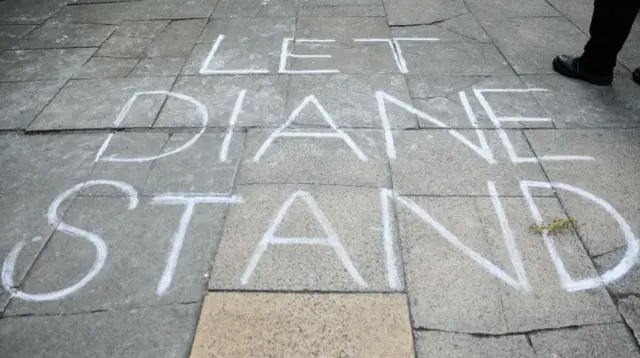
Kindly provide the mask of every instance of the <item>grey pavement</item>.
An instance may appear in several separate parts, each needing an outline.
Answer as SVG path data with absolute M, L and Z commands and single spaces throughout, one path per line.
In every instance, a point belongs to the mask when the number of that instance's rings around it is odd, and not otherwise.
M 640 357 L 640 158 L 640 87 L 631 81 L 631 70 L 640 65 L 640 18 L 620 55 L 612 87 L 595 87 L 554 74 L 549 62 L 560 53 L 578 55 L 588 36 L 592 0 L 1 0 L 0 5 L 0 284 L 0 357 L 568 357 Z

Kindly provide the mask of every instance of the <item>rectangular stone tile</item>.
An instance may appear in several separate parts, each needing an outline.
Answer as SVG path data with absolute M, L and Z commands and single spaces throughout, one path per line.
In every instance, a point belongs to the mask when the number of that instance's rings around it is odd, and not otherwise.
M 618 306 L 620 311 L 624 318 L 626 323 L 632 331 L 637 341 L 640 336 L 640 299 L 635 296 L 631 296 L 622 299 L 618 302 Z
M 131 2 L 121 2 L 119 3 L 91 4 L 80 4 L 71 6 L 67 6 L 51 17 L 50 21 L 61 23 L 80 23 L 103 24 L 109 24 L 118 25 L 133 12 L 135 3 Z
M 562 128 L 617 128 L 636 127 L 640 126 L 640 117 L 636 114 L 640 112 L 640 103 L 636 100 L 640 94 L 640 87 L 630 80 L 628 76 L 616 76 L 611 89 L 594 86 L 558 75 L 551 76 L 522 76 L 523 81 L 531 88 L 545 88 L 550 91 L 533 93 L 541 105 L 546 108 L 552 117 L 557 127 Z
M 518 74 L 547 74 L 554 73 L 551 63 L 554 57 L 563 54 L 580 54 L 588 37 L 565 18 L 514 18 L 512 19 L 491 20 L 483 21 L 484 27 L 501 51 Z
M 553 161 L 542 162 L 550 181 L 569 185 L 588 192 L 612 206 L 630 226 L 631 232 L 637 234 L 640 230 L 640 200 L 637 188 L 640 170 L 637 158 L 640 150 L 638 143 L 639 130 L 565 130 L 561 131 L 534 131 L 525 133 L 537 155 L 546 155 L 571 151 L 572 154 L 594 157 L 594 161 Z M 577 229 L 590 255 L 599 255 L 620 247 L 627 247 L 625 236 L 619 225 L 601 204 L 577 193 L 556 188 L 567 212 L 581 224 Z
M 415 332 L 417 356 L 419 358 L 439 357 L 438 356 L 451 358 L 488 357 L 516 357 L 520 358 L 531 357 L 536 357 L 535 353 L 529 344 L 525 335 L 518 335 L 499 337 L 480 337 L 464 334 L 429 331 L 424 332 L 420 331 Z
M 466 2 L 470 10 L 476 17 L 484 19 L 516 18 L 525 17 L 561 17 L 562 15 L 557 10 L 544 0 L 508 0 L 470 0 Z
M 403 38 L 416 39 L 433 39 L 433 41 L 442 42 L 468 42 L 472 43 L 479 42 L 478 38 L 484 38 L 484 42 L 489 42 L 488 37 L 477 22 L 478 21 L 473 20 L 475 23 L 473 27 L 472 24 L 467 25 L 468 29 L 466 29 L 467 34 L 462 33 L 454 30 L 450 30 L 441 24 L 433 25 L 422 25 L 395 27 L 391 27 L 391 36 L 398 39 L 398 43 L 401 48 L 402 49 L 408 40 L 403 40 Z
M 286 121 L 283 117 L 287 78 L 283 76 L 213 76 L 201 77 L 182 77 L 177 80 L 172 91 L 189 95 L 204 105 L 208 111 L 208 118 L 207 126 L 214 127 L 228 127 L 236 104 L 242 90 L 247 90 L 239 113 L 236 118 L 235 126 L 248 126 L 271 127 L 279 126 Z M 159 115 L 155 127 L 202 127 L 202 118 L 194 105 L 188 102 L 174 98 L 169 98 Z
M 495 181 L 500 189 L 499 194 L 509 196 L 522 196 L 519 186 L 519 180 L 532 180 L 545 181 L 545 176 L 540 165 L 536 163 L 512 163 L 496 131 L 485 131 L 483 132 L 496 164 L 491 164 L 484 158 L 446 130 L 435 129 L 431 130 L 407 131 L 393 131 L 397 155 L 397 159 L 391 161 L 394 189 L 400 193 L 414 195 L 487 195 L 486 180 Z M 515 151 L 519 157 L 533 158 L 533 154 L 524 136 L 518 131 L 506 131 Z M 476 131 L 468 130 L 456 130 L 457 135 L 464 137 L 475 146 L 480 146 Z
M 242 197 L 244 204 L 231 207 L 225 223 L 223 238 L 217 250 L 209 284 L 210 289 L 228 289 L 314 291 L 375 291 L 398 290 L 402 288 L 401 274 L 395 275 L 395 286 L 391 289 L 388 278 L 381 217 L 382 207 L 380 190 L 354 187 L 293 185 L 282 186 L 251 185 L 238 188 L 235 194 Z M 387 250 L 395 250 L 392 242 Z M 269 238 L 270 229 L 272 234 L 276 238 Z M 389 251 L 387 255 L 395 255 Z
M 0 25 L 0 49 L 7 49 L 12 47 L 16 43 L 23 37 L 36 27 L 32 25 Z
M 534 95 L 538 89 L 528 89 L 524 83 L 516 76 L 500 76 L 478 77 L 456 76 L 409 76 L 408 84 L 413 101 L 415 107 L 453 128 L 495 128 L 499 126 L 503 128 L 536 128 L 555 127 L 545 108 L 541 106 Z M 419 121 L 421 127 L 428 128 L 438 128 L 437 124 L 420 116 Z M 491 120 L 490 115 L 494 115 L 498 125 Z M 467 114 L 467 104 L 473 114 Z
M 295 138 L 277 138 L 269 145 L 266 141 L 275 130 L 249 130 L 244 157 L 238 173 L 238 184 L 300 183 L 381 187 L 391 187 L 391 182 L 387 156 L 385 151 L 383 131 L 363 130 L 347 130 L 343 132 L 353 143 L 355 149 L 351 148 L 342 138 L 301 137 Z M 285 132 L 314 133 L 337 133 L 331 130 L 323 129 L 296 130 L 286 129 Z M 266 142 L 268 146 L 262 149 Z M 254 161 L 258 155 L 258 161 Z
M 253 293 L 212 293 L 206 296 L 191 354 L 193 358 L 256 356 L 305 357 L 314 355 L 325 357 L 347 356 L 352 357 L 414 357 L 413 344 L 405 296 L 396 294 L 390 295 L 379 294 L 363 295 L 335 294 L 287 294 Z
M 12 135 L 0 135 L 0 166 L 2 170 L 0 177 L 0 225 L 3 229 L 3 240 L 0 240 L 0 256 L 3 261 L 19 242 L 23 242 L 24 246 L 17 258 L 12 277 L 14 285 L 19 285 L 27 271 L 54 230 L 57 223 L 49 224 L 47 218 L 47 212 L 54 199 L 69 188 L 86 180 L 93 166 L 93 157 L 101 144 L 101 137 L 93 135 L 78 135 L 22 136 Z M 72 200 L 64 200 L 57 210 L 58 215 L 62 216 Z
M 198 193 L 230 193 L 232 189 L 241 154 L 244 137 L 243 133 L 235 133 L 231 139 L 227 151 L 227 157 L 224 162 L 220 162 L 218 152 L 222 150 L 224 135 L 205 133 L 197 139 L 195 143 L 181 152 L 156 160 L 152 170 L 146 182 L 144 190 L 145 195 L 156 194 L 167 192 Z M 196 135 L 195 133 L 179 133 L 171 136 L 162 152 L 166 153 L 182 147 Z
M 311 3 L 308 5 L 301 5 L 299 10 L 298 17 L 304 17 L 362 17 L 366 18 L 377 17 L 386 17 L 385 9 L 378 0 L 375 5 L 311 5 L 315 3 Z
M 407 64 L 408 74 L 413 75 L 505 75 L 513 73 L 507 62 L 493 44 L 480 43 L 448 43 L 435 41 L 417 42 L 413 41 L 400 44 Z
M 40 81 L 36 82 L 28 82 L 0 83 L 0 129 L 22 129 L 26 128 L 54 96 L 63 84 L 61 81 Z
M 153 40 L 148 38 L 123 37 L 114 35 L 104 42 L 95 55 L 97 56 L 119 57 L 124 58 L 138 58 L 145 50 Z
M 0 23 L 27 24 L 39 24 L 43 22 L 66 5 L 66 1 L 62 0 L 55 0 L 51 1 L 47 0 L 8 0 L 1 3 L 0 6 Z
M 155 204 L 146 197 L 137 202 L 125 197 L 77 197 L 62 219 L 67 224 L 97 236 L 94 240 L 102 243 L 103 248 L 81 237 L 73 237 L 58 230 L 50 239 L 20 287 L 25 292 L 37 294 L 57 291 L 73 285 L 94 270 L 94 277 L 84 285 L 55 300 L 42 302 L 31 302 L 18 299 L 12 300 L 6 311 L 6 315 L 43 314 L 63 314 L 199 301 L 205 288 L 206 275 L 210 265 L 211 255 L 217 244 L 223 220 L 228 204 L 195 204 L 191 213 L 186 205 L 175 202 Z M 106 255 L 102 265 L 96 262 L 98 254 Z
M 92 57 L 80 70 L 73 75 L 73 79 L 84 79 L 107 78 L 119 78 L 124 77 L 129 73 L 130 73 L 139 60 L 135 59 L 120 58 L 104 57 Z
M 143 127 L 152 124 L 164 101 L 166 96 L 161 94 L 142 94 L 136 98 L 126 112 L 121 112 L 130 99 L 138 92 L 168 90 L 174 80 L 171 76 L 162 78 L 141 78 L 86 80 L 72 80 L 68 82 L 44 110 L 38 116 L 28 129 L 34 130 L 83 128 Z M 123 117 L 121 123 L 115 123 L 121 114 Z
M 96 50 L 96 48 L 83 48 L 79 49 L 62 49 L 40 50 L 24 50 L 6 51 L 0 54 L 0 81 L 28 81 L 59 80 L 65 80 L 71 77 L 92 55 Z
M 292 17 L 266 17 L 262 18 L 239 18 L 212 20 L 208 23 L 197 43 L 214 43 L 220 34 L 225 36 L 225 41 L 234 42 L 261 41 L 272 41 L 281 44 L 284 37 L 293 37 L 294 33 L 296 19 Z
M 217 3 L 217 0 L 190 0 L 187 2 L 177 2 L 173 0 L 145 0 L 138 2 L 132 3 L 132 11 L 123 18 L 126 20 L 139 20 L 170 19 L 178 20 L 179 19 L 205 19 L 209 17 Z
M 299 18 L 296 27 L 296 38 L 301 39 L 333 39 L 341 42 L 346 41 L 350 41 L 355 38 L 389 38 L 390 31 L 389 26 L 385 20 L 376 17 L 372 18 L 333 17 L 328 19 L 322 18 Z
M 587 2 L 571 0 L 549 0 L 549 4 L 550 4 L 570 20 L 574 24 L 586 33 L 588 33 L 594 7 L 592 2 Z
M 296 43 L 289 45 L 288 53 L 302 57 L 288 56 L 283 68 L 284 73 L 305 74 L 337 74 L 341 73 L 348 74 L 396 74 L 400 72 L 398 66 L 394 60 L 393 52 L 387 43 L 356 42 L 352 41 L 346 42 L 305 42 L 297 39 Z
M 640 357 L 637 347 L 624 324 L 608 324 L 606 325 L 598 325 L 534 333 L 530 335 L 533 346 L 538 355 L 550 357 L 554 355 L 570 358 L 575 357 Z
M 132 71 L 127 77 L 162 77 L 177 76 L 180 72 L 187 58 L 182 57 L 160 57 L 158 58 L 147 58 L 140 60 Z
M 269 40 L 265 41 L 258 41 L 238 42 L 222 40 L 210 61 L 206 60 L 215 45 L 209 44 L 196 44 L 182 72 L 183 75 L 211 75 L 215 76 L 257 74 L 277 74 L 279 68 L 281 43 L 274 42 Z M 206 72 L 201 73 L 202 69 Z
M 557 198 L 535 198 L 534 202 L 542 217 L 542 223 L 537 222 L 524 198 L 501 198 L 501 202 L 509 227 L 513 234 L 522 264 L 523 271 L 531 287 L 531 291 L 520 291 L 506 285 L 500 285 L 502 303 L 509 332 L 523 332 L 535 330 L 621 321 L 608 292 L 601 285 L 587 290 L 569 291 L 565 286 L 542 235 L 532 232 L 531 225 L 548 225 L 555 219 L 567 219 Z M 550 234 L 559 260 L 572 280 L 577 281 L 595 278 L 600 279 L 582 243 L 573 230 Z M 509 268 L 510 275 L 514 266 L 510 257 L 502 234 L 503 230 L 496 211 L 489 198 L 478 199 L 478 211 L 484 226 L 484 231 L 495 254 L 493 262 L 500 267 Z
M 492 42 L 491 38 L 488 35 L 476 19 L 472 14 L 466 14 L 454 17 L 437 24 L 439 26 L 463 36 L 467 37 L 471 40 L 476 40 L 480 42 Z
M 507 328 L 501 301 L 500 282 L 476 263 L 457 249 L 405 206 L 396 201 L 399 232 L 412 315 L 413 327 L 463 332 L 505 333 Z M 429 214 L 443 226 L 450 229 L 462 242 L 476 253 L 493 262 L 492 254 L 483 230 L 483 224 L 477 212 L 475 198 L 423 198 L 411 197 L 412 201 Z
M 270 0 L 265 4 L 251 0 L 219 0 L 211 16 L 212 19 L 237 18 L 272 17 L 294 16 L 297 14 L 298 0 Z
M 359 6 L 363 6 L 382 5 L 382 0 L 301 0 L 301 5 L 322 6 L 335 6 L 344 5 Z
M 451 18 L 468 13 L 466 6 L 462 0 L 403 0 L 382 0 L 387 11 L 388 19 L 390 25 L 406 25 L 432 23 Z
M 304 104 L 306 99 L 312 96 L 323 108 L 338 127 L 349 127 L 384 128 L 376 96 L 376 91 L 383 91 L 387 94 L 403 102 L 410 103 L 410 98 L 406 88 L 406 83 L 403 77 L 399 75 L 292 75 L 289 84 L 286 111 L 286 119 L 299 108 L 303 109 L 293 123 L 297 125 L 313 125 L 325 127 L 330 126 L 315 103 Z M 387 102 L 386 113 L 390 128 L 417 128 L 416 118 L 413 114 Z
M 157 36 L 145 51 L 147 57 L 185 57 L 189 55 L 196 41 L 199 37 L 207 21 L 199 18 L 195 20 L 187 20 L 173 21 L 161 32 Z
M 627 41 L 618 55 L 618 59 L 619 63 L 627 67 L 628 69 L 633 70 L 639 67 L 640 63 L 638 59 L 640 55 L 640 40 L 635 41 Z
M 123 21 L 117 28 L 113 35 L 121 37 L 144 38 L 155 38 L 157 34 L 169 24 L 169 20 L 143 20 L 139 21 Z
M 15 45 L 14 48 L 25 49 L 59 48 L 74 47 L 98 47 L 106 40 L 115 29 L 114 26 L 94 24 L 72 24 L 51 22 L 47 22 L 32 32 Z
M 607 285 L 607 290 L 614 296 L 624 296 L 632 294 L 640 295 L 640 266 L 636 264 L 619 279 Z M 610 252 L 601 255 L 592 259 L 596 268 L 600 274 L 604 273 L 615 268 L 618 264 L 622 262 L 627 252 L 627 245 Z
M 569 292 L 563 287 L 549 253 L 540 235 L 530 231 L 530 226 L 535 223 L 523 198 L 460 198 L 456 197 L 436 198 L 402 197 L 395 202 L 399 210 L 400 236 L 415 327 L 461 332 L 499 334 L 569 326 L 620 321 L 619 316 L 608 294 L 602 287 L 580 292 Z M 576 279 L 598 277 L 578 238 L 570 233 L 553 237 L 558 254 L 570 276 Z M 535 201 L 545 221 L 563 215 L 557 199 L 538 197 Z M 528 283 L 529 291 L 520 290 L 523 280 Z M 419 209 L 409 207 L 406 200 L 411 200 Z
M 77 315 L 56 316 L 6 317 L 0 320 L 0 343 L 5 351 L 3 356 L 7 358 L 30 357 L 77 357 L 84 356 L 101 357 L 124 356 L 132 357 L 153 356 L 166 356 L 177 357 L 186 356 L 190 350 L 193 329 L 196 325 L 199 304 L 190 304 L 148 309 L 137 309 L 126 311 L 101 312 Z
M 143 189 L 148 178 L 152 167 L 157 164 L 152 159 L 140 162 L 121 162 L 113 161 L 114 158 L 124 159 L 153 157 L 167 151 L 163 151 L 170 135 L 163 133 L 128 133 L 103 134 L 102 138 L 103 142 L 108 140 L 108 146 L 103 151 L 97 161 L 90 176 L 90 180 L 116 180 L 126 182 L 142 195 Z M 117 196 L 127 196 L 126 192 L 112 186 L 101 185 L 87 187 L 80 191 L 80 195 Z

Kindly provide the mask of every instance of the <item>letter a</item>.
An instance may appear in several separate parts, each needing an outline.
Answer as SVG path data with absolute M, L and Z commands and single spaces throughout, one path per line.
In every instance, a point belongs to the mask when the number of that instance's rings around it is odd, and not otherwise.
M 312 245 L 329 246 L 336 252 L 344 267 L 360 287 L 367 287 L 366 283 L 358 272 L 341 243 L 338 236 L 333 229 L 328 219 L 321 210 L 311 195 L 307 192 L 301 191 L 297 191 L 288 198 L 278 212 L 273 222 L 266 231 L 251 258 L 249 264 L 245 270 L 241 279 L 242 285 L 247 284 L 262 255 L 270 244 L 275 245 Z M 320 225 L 327 238 L 285 237 L 275 237 L 274 234 L 282 222 L 292 204 L 299 197 L 305 201 L 311 212 Z
M 311 95 L 306 97 L 303 101 L 291 114 L 288 120 L 271 134 L 258 150 L 254 157 L 254 162 L 258 162 L 262 156 L 277 137 L 305 137 L 328 138 L 333 138 L 342 139 L 355 153 L 362 161 L 366 162 L 368 159 L 359 147 L 355 143 L 350 136 L 340 129 L 337 126 L 331 117 L 314 95 Z M 290 125 L 298 116 L 301 112 L 309 103 L 313 103 L 316 107 L 324 119 L 334 131 L 333 133 L 323 132 L 285 132 L 284 129 Z

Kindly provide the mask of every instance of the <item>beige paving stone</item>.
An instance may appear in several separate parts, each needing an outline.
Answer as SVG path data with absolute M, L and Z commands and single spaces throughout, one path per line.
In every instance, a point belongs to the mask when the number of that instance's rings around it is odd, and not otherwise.
M 412 336 L 405 296 L 400 294 L 291 294 L 269 293 L 210 293 L 205 299 L 191 354 L 191 358 L 218 357 L 377 357 L 414 357 Z

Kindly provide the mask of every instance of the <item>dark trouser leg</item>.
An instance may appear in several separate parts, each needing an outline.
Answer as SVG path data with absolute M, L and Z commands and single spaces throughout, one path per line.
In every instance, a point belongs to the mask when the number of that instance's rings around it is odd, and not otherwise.
M 595 0 L 594 9 L 590 27 L 590 33 L 591 37 L 584 49 L 584 53 L 581 58 L 581 63 L 590 72 L 607 74 L 612 72 L 613 68 L 615 67 L 617 55 L 623 46 L 628 36 L 640 6 L 640 0 Z

